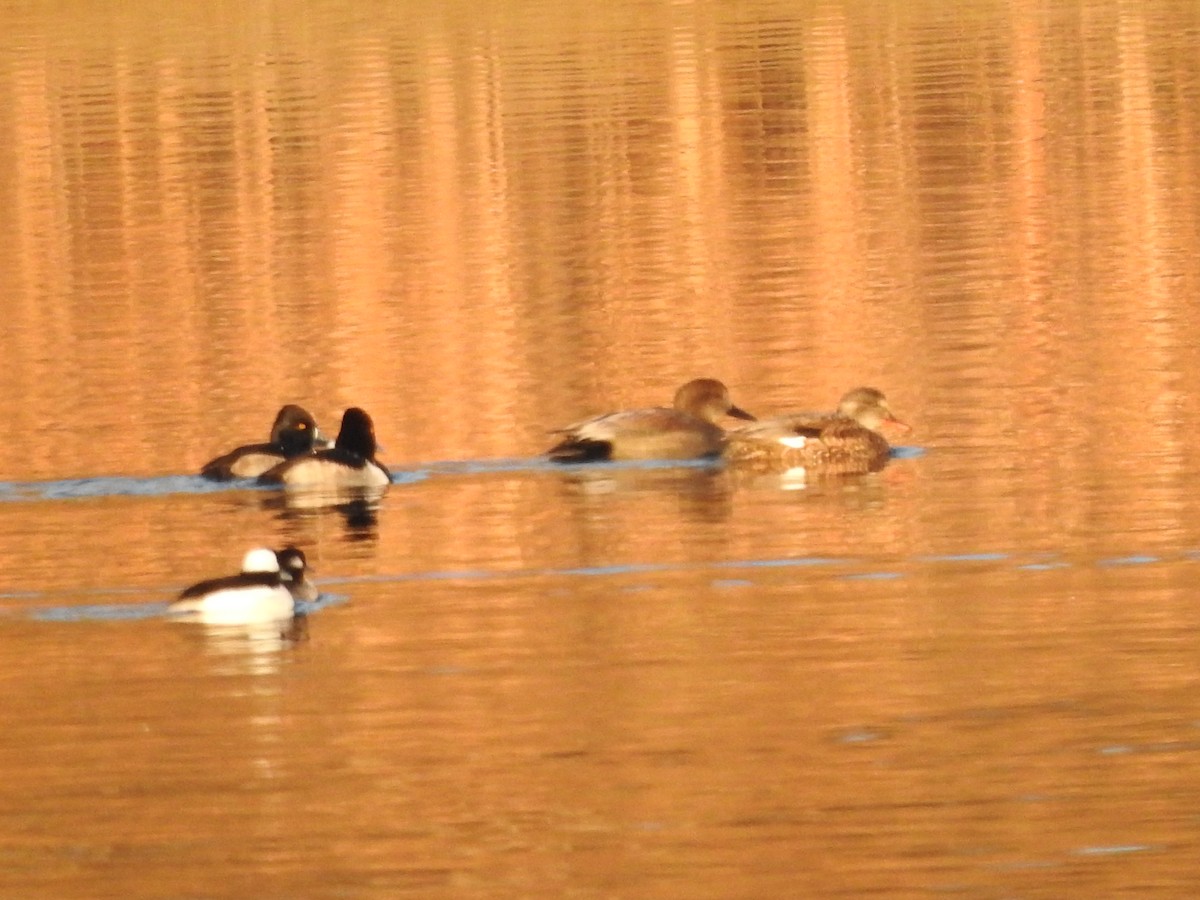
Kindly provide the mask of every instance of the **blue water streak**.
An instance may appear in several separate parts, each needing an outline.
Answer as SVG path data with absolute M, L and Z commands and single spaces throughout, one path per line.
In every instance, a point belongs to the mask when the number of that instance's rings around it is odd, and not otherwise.
M 63 622 L 133 620 L 148 619 L 166 615 L 168 607 L 167 603 L 150 603 L 148 604 L 97 604 L 74 606 L 48 607 L 28 611 L 29 618 L 40 621 Z
M 52 606 L 28 610 L 27 617 L 36 621 L 55 622 L 121 621 L 143 620 L 170 616 L 169 604 L 165 602 L 114 604 L 91 604 L 67 606 Z M 315 601 L 297 601 L 296 606 L 296 615 L 311 615 L 333 606 L 344 604 L 349 600 L 349 595 L 322 592 Z
M 710 564 L 714 568 L 772 568 L 795 567 L 810 567 L 840 565 L 855 563 L 851 558 L 804 556 L 799 557 L 750 560 L 717 561 Z
M 1132 844 L 1127 845 L 1093 846 L 1078 848 L 1072 853 L 1082 856 L 1126 854 L 1130 853 L 1145 852 L 1157 849 L 1154 845 Z
M 1135 555 L 1120 557 L 1115 557 L 1098 560 L 1096 564 L 1101 567 L 1105 567 L 1152 564 L 1160 561 L 1160 557 L 1148 555 Z
M 971 553 L 928 555 L 916 557 L 917 561 L 934 563 L 941 562 L 987 562 L 1002 561 L 1009 558 L 1009 554 L 997 552 L 975 552 Z
M 159 496 L 171 494 L 199 494 L 214 493 L 254 486 L 251 482 L 214 482 L 191 475 L 169 475 L 153 477 L 107 476 L 37 482 L 20 482 L 0 483 L 0 501 L 9 501 L 89 499 L 113 496 Z
M 204 494 L 246 490 L 279 490 L 278 485 L 260 485 L 253 479 L 236 479 L 217 483 L 194 475 L 172 475 L 143 477 L 123 476 L 102 476 L 29 482 L 0 482 L 0 502 L 87 499 L 114 496 L 160 496 L 174 494 Z M 398 485 L 417 483 L 435 475 L 473 475 L 503 473 L 527 473 L 577 471 L 601 472 L 607 470 L 705 469 L 720 466 L 719 460 L 655 460 L 564 465 L 539 456 L 531 457 L 439 461 L 391 470 L 391 484 Z

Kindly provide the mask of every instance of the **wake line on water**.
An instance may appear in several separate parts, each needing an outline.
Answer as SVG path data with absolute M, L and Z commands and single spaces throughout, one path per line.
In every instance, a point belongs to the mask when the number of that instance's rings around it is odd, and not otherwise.
M 26 617 L 38 621 L 61 622 L 139 620 L 158 618 L 174 618 L 169 612 L 169 604 L 164 602 L 129 604 L 94 604 L 75 606 L 48 606 L 26 610 Z M 312 602 L 297 601 L 296 606 L 296 615 L 310 615 L 331 606 L 339 605 L 348 601 L 349 596 L 340 594 L 323 594 Z
M 257 484 L 250 478 L 217 483 L 194 475 L 140 476 L 106 476 L 26 482 L 0 482 L 0 502 L 32 502 L 48 500 L 72 500 L 127 496 L 153 497 L 186 494 L 198 495 L 247 490 L 278 491 L 278 486 Z M 393 470 L 391 484 L 396 485 L 414 484 L 430 477 L 521 473 L 542 474 L 551 472 L 679 469 L 714 469 L 722 467 L 718 460 L 657 460 L 563 465 L 540 456 L 534 457 L 439 461 Z M 891 454 L 895 459 L 908 459 L 924 455 L 924 449 L 916 447 L 896 447 Z
M 312 612 L 347 601 L 349 595 L 325 592 L 325 586 L 349 588 L 357 584 L 401 584 L 446 582 L 497 582 L 536 579 L 604 578 L 711 572 L 710 586 L 715 589 L 753 588 L 759 584 L 752 576 L 757 572 L 788 569 L 823 570 L 823 578 L 848 581 L 887 581 L 904 579 L 932 566 L 974 566 L 1035 575 L 1061 569 L 1106 569 L 1138 567 L 1185 562 L 1200 562 L 1200 549 L 1168 554 L 1134 553 L 1075 561 L 1054 553 L 1025 554 L 987 551 L 938 555 L 922 555 L 904 559 L 867 559 L 852 557 L 812 556 L 678 563 L 619 563 L 591 566 L 502 570 L 482 569 L 461 569 L 324 578 L 318 582 L 323 592 L 316 602 L 297 606 L 303 612 Z M 18 617 L 57 622 L 153 618 L 167 614 L 165 602 L 65 605 L 43 602 L 69 592 L 48 593 L 24 590 L 0 592 L 0 617 Z M 129 588 L 89 589 L 92 594 L 152 593 L 161 597 L 162 589 L 143 591 Z M 729 577 L 736 572 L 743 577 Z

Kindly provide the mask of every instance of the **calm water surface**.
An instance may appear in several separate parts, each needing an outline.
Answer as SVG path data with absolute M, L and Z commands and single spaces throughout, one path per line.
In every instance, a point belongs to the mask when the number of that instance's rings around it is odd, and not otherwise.
M 1168 2 L 864 3 L 355 4 L 287 1 L 199 4 L 18 3 L 0 10 L 0 422 L 0 871 L 0 897 L 1194 897 L 1200 873 L 1200 511 L 1193 484 L 1200 363 L 1200 5 Z M 839 482 L 674 465 L 559 470 L 537 460 L 552 427 L 606 409 L 659 403 L 697 374 L 724 378 L 739 404 L 761 414 L 832 405 L 849 386 L 877 384 L 915 429 L 885 471 Z M 330 431 L 349 404 L 371 411 L 396 481 L 376 510 L 308 508 L 271 491 L 206 485 L 192 475 L 217 452 L 263 437 L 284 402 L 304 403 Z M 247 546 L 290 542 L 305 548 L 325 595 L 295 631 L 207 631 L 166 620 L 162 606 L 186 583 L 232 570 Z

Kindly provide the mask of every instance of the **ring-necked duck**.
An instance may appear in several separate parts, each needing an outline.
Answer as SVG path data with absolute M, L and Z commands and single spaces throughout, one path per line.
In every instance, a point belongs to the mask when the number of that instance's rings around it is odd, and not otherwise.
M 732 463 L 749 463 L 773 468 L 806 469 L 832 475 L 851 475 L 877 470 L 887 463 L 891 448 L 880 430 L 890 426 L 902 431 L 910 430 L 909 426 L 895 417 L 883 393 L 875 388 L 861 387 L 846 393 L 833 413 L 798 413 L 768 418 L 727 432 L 723 456 Z
M 202 467 L 200 475 L 211 480 L 224 481 L 236 478 L 251 478 L 259 476 L 285 460 L 309 453 L 328 444 L 321 436 L 314 418 L 300 406 L 289 404 L 280 409 L 273 424 L 268 442 L 244 445 L 212 460 Z
M 185 589 L 168 608 L 169 613 L 211 625 L 235 625 L 286 620 L 294 615 L 295 606 L 292 594 L 284 583 L 276 553 L 267 548 L 255 548 L 245 553 L 241 572 L 235 575 L 205 580 Z
M 360 408 L 352 407 L 344 412 L 339 432 L 333 448 L 288 460 L 274 467 L 259 477 L 259 482 L 266 484 L 282 484 L 288 487 L 345 488 L 385 486 L 390 483 L 390 472 L 375 459 L 376 441 L 373 424 L 369 415 Z
M 672 408 L 660 407 L 630 410 L 601 415 L 558 429 L 554 433 L 564 435 L 561 441 L 548 451 L 549 458 L 555 462 L 573 463 L 609 460 L 687 459 L 715 456 L 721 449 L 724 430 L 715 423 L 725 415 L 752 421 L 755 417 L 734 405 L 724 384 L 716 379 L 702 378 L 688 382 L 676 391 Z

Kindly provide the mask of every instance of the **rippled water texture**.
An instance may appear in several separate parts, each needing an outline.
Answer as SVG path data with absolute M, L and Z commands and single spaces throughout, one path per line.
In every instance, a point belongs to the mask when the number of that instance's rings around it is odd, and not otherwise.
M 1194 897 L 1200 878 L 1200 523 L 1194 486 L 1200 369 L 1200 5 L 1180 2 L 730 3 L 67 3 L 13 2 L 0 9 L 0 763 L 0 896 L 17 898 L 302 897 Z M 736 403 L 759 414 L 828 407 L 850 386 L 878 385 L 914 428 L 883 472 L 843 480 L 651 463 L 564 470 L 538 459 L 554 427 L 605 410 L 667 402 L 678 384 L 701 374 L 725 379 Z M 351 404 L 371 412 L 394 482 L 380 503 L 315 504 L 277 491 L 196 479 L 206 459 L 265 435 L 278 407 L 307 406 L 329 432 Z M 207 630 L 168 619 L 164 606 L 184 584 L 232 571 L 248 546 L 290 543 L 306 550 L 324 595 L 294 629 Z

